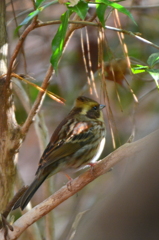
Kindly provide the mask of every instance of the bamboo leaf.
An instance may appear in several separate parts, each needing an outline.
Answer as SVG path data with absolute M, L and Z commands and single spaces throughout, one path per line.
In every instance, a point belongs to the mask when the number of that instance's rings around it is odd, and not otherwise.
M 50 60 L 51 63 L 55 70 L 56 72 L 58 64 L 58 63 L 63 51 L 64 42 L 67 29 L 68 25 L 68 21 L 70 13 L 70 10 L 67 10 L 63 15 L 62 13 L 61 19 L 61 23 L 59 27 L 57 32 L 52 41 L 52 54 Z

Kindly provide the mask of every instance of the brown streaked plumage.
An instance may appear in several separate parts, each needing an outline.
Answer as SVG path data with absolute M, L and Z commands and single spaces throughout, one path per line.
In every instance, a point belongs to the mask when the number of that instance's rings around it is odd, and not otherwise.
M 32 183 L 26 191 L 22 196 L 16 203 L 13 208 L 21 207 L 21 209 L 24 209 L 32 197 L 43 182 L 48 177 L 68 168 L 78 168 L 88 164 L 89 162 L 93 162 L 97 161 L 101 154 L 103 150 L 105 142 L 105 136 L 106 132 L 103 117 L 102 110 L 105 106 L 91 99 L 83 96 L 79 96 L 76 100 L 74 107 L 68 115 L 59 125 L 54 132 L 47 147 L 46 148 L 40 160 L 39 164 L 34 181 Z

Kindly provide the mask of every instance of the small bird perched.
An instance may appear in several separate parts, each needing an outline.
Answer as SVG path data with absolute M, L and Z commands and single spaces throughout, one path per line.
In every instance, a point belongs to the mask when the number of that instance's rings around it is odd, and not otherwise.
M 106 131 L 103 116 L 102 110 L 105 106 L 89 98 L 81 96 L 76 99 L 75 105 L 68 115 L 59 125 L 54 132 L 40 160 L 39 164 L 34 181 L 32 183 L 18 201 L 14 204 L 13 210 L 19 207 L 23 210 L 29 202 L 37 190 L 44 181 L 47 178 L 55 174 L 68 168 L 79 168 L 92 162 L 96 162 L 100 156 L 104 148 Z

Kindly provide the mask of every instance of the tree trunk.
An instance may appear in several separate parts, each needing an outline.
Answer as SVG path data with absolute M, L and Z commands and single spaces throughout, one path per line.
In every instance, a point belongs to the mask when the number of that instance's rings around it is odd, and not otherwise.
M 16 171 L 15 170 L 15 159 L 16 153 L 18 149 L 22 138 L 20 129 L 15 119 L 15 115 L 14 110 L 12 96 L 11 84 L 7 87 L 5 80 L 5 76 L 0 76 L 0 213 L 4 210 L 11 196 L 14 183 L 15 175 Z M 5 10 L 5 0 L 1 0 L 0 3 L 0 75 L 6 74 L 7 68 L 7 54 L 8 50 L 7 37 L 6 29 Z
M 7 38 L 5 17 L 5 0 L 1 0 L 0 3 L 0 75 L 5 74 L 7 71 L 7 57 L 8 49 Z

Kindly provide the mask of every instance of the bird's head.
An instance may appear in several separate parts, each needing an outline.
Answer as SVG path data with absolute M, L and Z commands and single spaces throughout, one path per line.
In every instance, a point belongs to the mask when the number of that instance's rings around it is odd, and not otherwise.
M 106 106 L 101 104 L 100 104 L 97 102 L 87 97 L 83 96 L 79 96 L 76 100 L 75 104 L 74 109 L 78 109 L 79 110 L 79 114 L 84 115 L 91 119 L 96 119 L 101 121 L 105 121 L 103 120 L 103 116 L 102 109 Z

